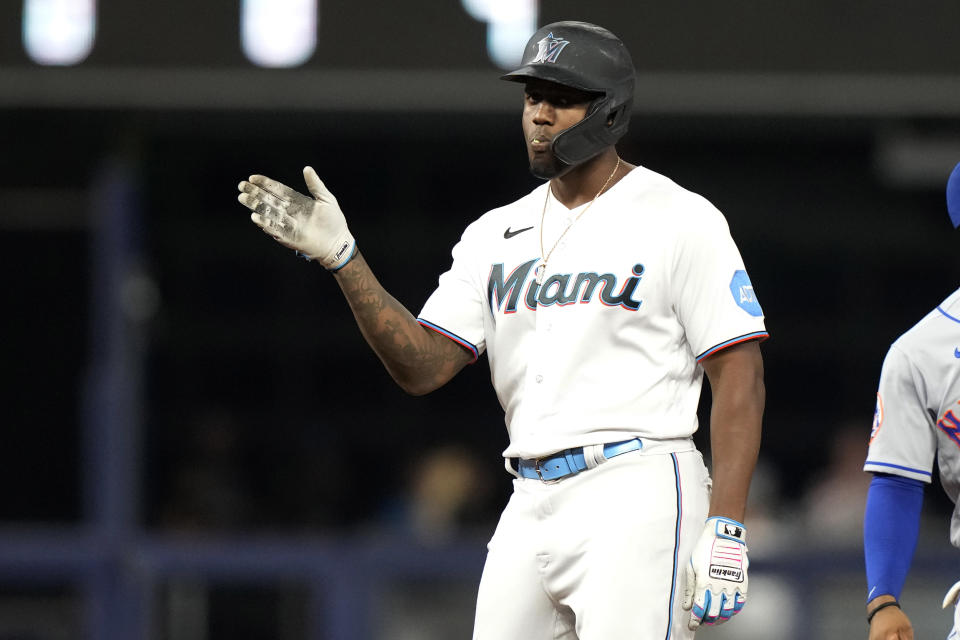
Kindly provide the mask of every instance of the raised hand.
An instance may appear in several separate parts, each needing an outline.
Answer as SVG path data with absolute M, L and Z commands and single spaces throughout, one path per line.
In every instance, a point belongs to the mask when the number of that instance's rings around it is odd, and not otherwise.
M 324 185 L 313 169 L 308 166 L 303 169 L 304 180 L 313 197 L 307 196 L 281 183 L 261 175 L 254 175 L 239 184 L 239 202 L 252 211 L 251 220 L 275 240 L 312 260 L 316 260 L 328 269 L 336 271 L 343 267 L 355 253 L 356 243 L 347 226 L 345 218 L 335 197 Z

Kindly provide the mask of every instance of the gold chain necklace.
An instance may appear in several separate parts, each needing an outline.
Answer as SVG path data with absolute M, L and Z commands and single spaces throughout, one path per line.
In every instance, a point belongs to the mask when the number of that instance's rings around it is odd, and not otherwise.
M 544 251 L 543 233 L 545 216 L 550 195 L 553 187 L 548 183 L 548 187 L 541 216 L 540 233 L 540 237 L 541 259 L 535 269 L 535 278 L 538 285 L 542 284 L 544 274 L 549 260 L 552 254 L 560 242 L 570 229 L 591 207 L 599 197 L 606 189 L 617 172 L 622 160 L 618 157 L 614 170 L 592 200 L 587 205 L 567 226 L 554 243 L 549 252 Z

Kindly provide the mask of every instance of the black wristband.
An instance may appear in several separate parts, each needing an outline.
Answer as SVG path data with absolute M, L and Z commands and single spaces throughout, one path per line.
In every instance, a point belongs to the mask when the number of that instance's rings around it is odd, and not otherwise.
M 884 608 L 893 606 L 899 608 L 901 608 L 899 603 L 895 600 L 882 603 L 876 607 L 868 614 L 866 618 L 868 625 L 870 624 L 873 618 L 877 612 Z

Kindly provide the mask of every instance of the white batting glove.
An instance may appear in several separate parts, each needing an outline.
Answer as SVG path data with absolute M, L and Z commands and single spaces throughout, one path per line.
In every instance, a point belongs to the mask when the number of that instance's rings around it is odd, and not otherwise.
M 707 519 L 704 530 L 685 569 L 682 608 L 691 611 L 688 627 L 693 631 L 702 624 L 713 625 L 725 622 L 742 609 L 746 599 L 748 582 L 747 575 L 748 563 L 744 524 L 728 518 L 715 516 Z
M 278 182 L 261 175 L 254 175 L 239 184 L 240 193 L 238 200 L 253 212 L 250 219 L 264 231 L 285 246 L 295 250 L 309 259 L 318 261 L 327 269 L 335 271 L 345 266 L 355 253 L 356 244 L 336 199 L 326 188 L 314 170 L 308 166 L 303 169 L 304 180 L 313 198 L 304 195 Z

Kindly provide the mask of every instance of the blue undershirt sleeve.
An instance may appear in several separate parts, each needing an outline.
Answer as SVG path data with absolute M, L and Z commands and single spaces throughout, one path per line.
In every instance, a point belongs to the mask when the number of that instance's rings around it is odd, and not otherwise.
M 881 595 L 891 595 L 898 599 L 910 567 L 918 538 L 924 487 L 924 483 L 918 480 L 887 474 L 875 474 L 868 492 L 864 520 L 864 547 L 868 593 L 867 602 Z

